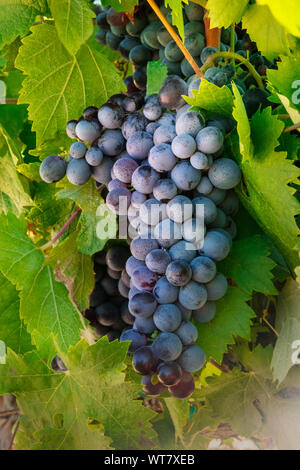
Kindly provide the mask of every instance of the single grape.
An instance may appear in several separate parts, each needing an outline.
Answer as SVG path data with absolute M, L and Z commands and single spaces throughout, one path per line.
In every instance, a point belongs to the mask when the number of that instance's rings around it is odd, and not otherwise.
M 132 281 L 135 286 L 136 287 L 140 290 L 143 290 L 151 292 L 156 284 L 158 280 L 158 278 L 157 274 L 150 271 L 146 266 L 142 266 L 137 268 L 136 268 L 132 275 Z
M 99 13 L 96 18 L 96 22 L 99 27 L 104 30 L 109 30 L 109 25 L 107 22 L 107 12 L 105 11 L 103 11 Z
M 153 294 L 155 298 L 159 304 L 165 304 L 172 303 L 176 302 L 176 301 L 178 297 L 179 289 L 176 287 L 170 284 L 165 276 L 162 276 L 157 282 L 154 288 L 153 289 Z
M 159 126 L 160 128 L 160 124 L 157 122 L 156 122 L 153 121 L 148 123 L 145 130 L 149 133 L 153 135 L 153 139 L 154 139 L 154 135 L 155 131 Z M 160 143 L 162 142 L 158 142 L 156 143 Z
M 176 223 L 169 219 L 166 219 L 161 222 L 155 226 L 154 231 L 154 236 L 158 242 L 163 248 L 167 248 L 171 247 L 175 243 L 182 238 L 181 229 L 181 225 Z
M 212 191 L 206 196 L 216 204 L 214 205 L 218 205 L 222 203 L 225 198 L 227 192 L 224 190 L 217 188 L 214 187 Z
M 204 47 L 202 50 L 200 57 L 202 63 L 205 64 L 205 63 L 211 56 L 220 51 L 216 48 L 211 46 L 206 46 L 208 47 Z
M 71 120 L 67 122 L 66 127 L 66 132 L 69 138 L 70 137 L 71 139 L 75 139 L 77 138 L 75 129 L 77 124 L 79 122 L 75 120 Z
M 143 194 L 150 194 L 153 190 L 155 184 L 159 179 L 159 175 L 154 169 L 147 165 L 145 165 L 137 168 L 134 172 L 132 176 L 132 184 L 133 188 Z
M 126 264 L 126 270 L 129 276 L 131 277 L 135 269 L 140 266 L 145 265 L 144 261 L 138 259 L 133 256 L 131 256 L 127 259 Z
M 148 61 L 152 60 L 152 53 L 148 48 L 141 44 L 131 48 L 129 55 L 129 59 L 133 64 L 137 66 L 141 66 L 146 65 Z
M 77 137 L 81 140 L 90 143 L 94 142 L 100 135 L 101 133 L 101 129 L 100 124 L 93 120 L 82 120 L 77 123 L 75 130 Z
M 114 174 L 119 180 L 125 183 L 131 183 L 132 175 L 138 166 L 138 164 L 136 161 L 129 157 L 124 157 L 119 159 L 114 163 L 114 164 L 113 168 Z
M 187 398 L 193 394 L 195 387 L 193 376 L 188 372 L 184 370 L 182 370 L 182 377 L 180 381 L 175 385 L 168 387 L 168 392 L 169 392 L 171 396 L 182 399 Z
M 216 306 L 215 302 L 207 301 L 205 305 L 199 309 L 193 311 L 193 319 L 201 323 L 205 323 L 210 321 L 215 317 L 216 311 Z
M 129 251 L 127 247 L 121 245 L 117 245 L 112 247 L 107 250 L 105 260 L 108 267 L 116 271 L 122 271 L 124 268 L 127 260 L 129 256 Z
M 183 55 L 182 51 L 180 50 L 178 46 L 174 40 L 171 40 L 167 45 L 164 52 L 165 52 L 165 58 L 171 62 L 178 62 L 182 60 L 184 56 Z
M 123 150 L 124 146 L 124 138 L 121 131 L 118 129 L 106 129 L 101 136 L 98 141 L 98 146 L 102 151 L 106 155 L 111 156 L 115 156 L 119 154 Z
M 175 334 L 179 337 L 181 341 L 184 346 L 192 345 L 197 340 L 198 336 L 198 331 L 194 324 L 189 321 L 183 321 L 180 326 L 175 332 Z
M 172 144 L 172 150 L 175 155 L 179 158 L 181 159 L 185 159 L 190 158 L 193 153 L 195 152 L 196 148 L 196 143 L 194 138 L 190 135 L 186 133 L 181 133 L 183 134 L 178 135 L 173 139 Z
M 220 273 L 217 273 L 217 274 L 213 280 L 206 284 L 207 294 L 207 299 L 213 301 L 217 300 L 221 298 L 225 295 L 227 291 L 228 285 L 227 281 L 224 275 Z
M 169 178 L 165 178 L 167 179 L 161 179 L 156 182 L 153 188 L 153 194 L 156 199 L 162 202 L 166 202 L 170 200 L 176 196 L 177 192 L 177 187 L 174 182 Z
M 199 184 L 196 188 L 196 191 L 201 195 L 208 196 L 213 189 L 213 185 L 212 184 L 207 176 L 202 176 L 201 180 Z M 200 154 L 203 155 L 205 154 Z
M 133 325 L 133 328 L 138 330 L 140 332 L 148 335 L 153 333 L 155 331 L 156 327 L 153 321 L 152 315 L 151 317 L 147 318 L 136 318 Z
M 166 211 L 169 218 L 177 223 L 181 223 L 188 219 L 192 217 L 193 211 L 193 205 L 191 200 L 187 196 L 179 195 L 174 197 L 171 201 L 168 202 Z
M 193 137 L 195 137 L 204 126 L 205 122 L 203 116 L 199 112 L 193 111 L 186 111 L 188 112 L 181 113 L 178 118 L 176 122 L 176 133 L 179 135 L 183 134 L 183 135 L 187 134 Z
M 132 366 L 135 372 L 141 375 L 146 375 L 150 374 L 153 370 L 155 366 L 156 363 L 154 355 L 151 347 L 147 346 L 143 346 L 135 351 L 132 361 Z
M 120 342 L 128 341 L 132 341 L 129 347 L 129 352 L 134 352 L 141 347 L 146 345 L 147 341 L 147 339 L 145 335 L 133 329 L 128 329 L 122 333 L 120 337 Z
M 227 217 L 226 215 L 221 209 L 217 208 L 217 216 L 215 220 L 211 223 L 209 227 L 212 228 L 224 228 L 227 224 Z
M 133 77 L 134 85 L 140 90 L 145 90 L 146 88 L 147 78 L 146 67 L 136 67 L 135 72 L 134 70 Z M 142 106 L 137 107 L 137 105 L 135 109 L 132 109 L 132 112 L 135 111 L 140 107 Z M 128 112 L 131 112 L 129 109 L 128 108 Z
M 198 32 L 194 32 L 196 33 L 189 34 L 185 39 L 184 45 L 193 57 L 201 56 L 200 55 L 202 50 L 205 46 L 205 40 L 204 35 Z
M 76 159 L 72 159 L 69 163 L 67 168 L 66 175 L 68 179 L 72 184 L 77 185 L 82 185 L 86 183 L 90 178 L 91 174 L 91 169 L 87 162 L 83 159 L 78 160 Z
M 187 78 L 191 77 L 195 72 L 194 71 L 194 70 L 187 59 L 184 57 L 181 62 L 180 65 L 182 75 Z M 199 68 L 202 66 L 202 61 L 201 63 L 200 57 L 195 57 L 194 59 Z
M 155 121 L 161 117 L 163 111 L 161 106 L 159 102 L 158 95 L 151 95 L 146 102 L 143 111 L 144 116 L 149 120 L 151 121 Z M 151 96 L 155 97 L 155 99 L 151 99 Z
M 195 214 L 199 213 L 199 218 L 202 214 L 202 209 L 203 211 L 204 219 L 204 223 L 206 224 L 210 224 L 216 219 L 217 215 L 217 208 L 214 202 L 207 197 L 203 196 L 198 196 L 193 199 L 193 203 Z
M 209 231 L 206 235 L 202 247 L 199 251 L 200 254 L 211 258 L 215 261 L 220 261 L 226 258 L 230 250 L 231 244 L 227 236 L 217 231 Z
M 145 28 L 147 24 L 147 20 L 145 16 L 141 14 L 137 15 L 134 15 L 134 22 L 129 22 L 126 26 L 126 32 L 131 36 L 138 37 L 140 36 L 140 32 Z
M 56 182 L 60 180 L 65 176 L 67 168 L 67 164 L 63 158 L 57 155 L 51 155 L 44 159 L 40 166 L 39 172 L 42 180 L 48 183 L 52 183 Z
M 214 262 L 211 258 L 204 256 L 198 256 L 192 260 L 191 264 L 192 274 L 192 279 L 197 282 L 202 283 L 206 283 L 210 281 L 215 277 L 216 273 L 216 266 Z
M 101 305 L 97 307 L 96 308 L 96 314 L 97 320 L 101 325 L 106 326 L 112 326 L 118 320 L 119 316 L 119 312 L 117 307 L 111 302 L 106 302 Z
M 180 324 L 182 319 L 180 310 L 178 308 L 175 304 L 164 304 L 158 306 L 153 316 L 153 320 L 155 325 L 160 331 L 165 332 L 171 332 L 177 330 Z
M 138 318 L 148 318 L 152 316 L 156 309 L 157 303 L 153 295 L 149 292 L 138 292 L 129 299 L 128 307 L 131 314 Z
M 153 140 L 152 135 L 144 131 L 138 131 L 131 135 L 127 141 L 126 149 L 130 156 L 138 160 L 142 160 L 146 158 L 149 152 L 153 146 Z
M 211 167 L 213 163 L 213 159 L 211 155 L 205 155 L 204 153 L 200 152 L 196 152 L 191 156 L 190 161 L 191 165 L 195 168 L 199 170 L 207 170 Z M 201 185 L 201 180 L 200 183 Z
M 206 357 L 205 353 L 201 347 L 197 345 L 191 345 L 184 348 L 181 355 L 177 361 L 181 367 L 185 370 L 189 372 L 195 372 L 202 368 L 206 361 Z
M 111 129 L 117 129 L 122 125 L 124 117 L 124 111 L 119 105 L 111 103 L 107 103 L 100 107 L 100 108 L 98 112 L 98 119 L 101 124 L 106 128 Z
M 199 183 L 201 178 L 201 172 L 192 167 L 192 165 L 187 161 L 181 161 L 175 165 L 171 172 L 171 177 L 174 182 L 178 188 L 182 190 L 187 191 L 194 189 Z
M 180 355 L 182 351 L 182 344 L 178 336 L 173 333 L 167 332 L 163 332 L 157 336 L 153 343 L 153 349 L 156 356 L 160 359 L 164 361 L 173 361 L 177 359 Z
M 179 291 L 179 301 L 182 305 L 188 309 L 194 310 L 198 309 L 204 305 L 207 299 L 207 293 L 206 288 L 202 285 L 194 281 L 190 281 L 189 283 L 181 287 Z
M 122 37 L 119 36 L 115 34 L 111 31 L 107 31 L 106 33 L 105 40 L 107 46 L 112 50 L 118 50 L 120 42 L 122 41 Z
M 141 43 L 153 49 L 159 49 L 161 46 L 157 39 L 157 32 L 160 30 L 161 26 L 161 22 L 156 19 L 153 21 L 144 29 L 143 30 L 140 37 Z
M 188 96 L 192 97 L 194 96 L 193 92 L 199 90 L 201 83 L 201 78 L 200 78 L 196 76 L 195 77 L 193 80 L 192 79 L 188 87 Z
M 153 146 L 149 152 L 148 161 L 151 167 L 155 170 L 160 173 L 171 171 L 175 165 L 177 160 L 172 150 L 170 145 L 165 143 Z
M 99 183 L 103 184 L 107 184 L 110 182 L 111 178 L 111 171 L 113 166 L 113 162 L 111 158 L 104 156 L 103 160 L 102 160 L 101 164 L 95 167 L 92 167 L 92 177 Z
M 85 159 L 90 166 L 96 166 L 100 165 L 103 159 L 103 155 L 102 151 L 98 148 L 94 147 L 90 147 L 92 148 L 88 149 L 85 155 Z
M 183 286 L 187 284 L 191 279 L 192 275 L 192 271 L 190 266 L 188 262 L 184 260 L 173 260 L 168 266 L 166 272 L 166 277 L 167 279 L 172 285 L 177 286 Z
M 195 249 L 194 245 L 183 240 L 181 240 L 173 245 L 169 250 L 169 254 L 172 260 L 184 260 L 188 262 L 190 262 L 195 258 L 197 254 L 197 250 Z
M 144 102 L 144 98 L 143 94 L 141 92 L 137 93 L 133 94 L 135 95 L 130 95 L 125 97 L 122 105 L 126 113 L 135 113 L 143 106 Z M 142 69 L 136 69 L 135 73 L 139 73 Z
M 98 43 L 102 45 L 106 45 L 106 32 L 108 31 L 104 30 L 98 30 L 96 34 L 95 38 Z
M 161 28 L 157 33 L 157 39 L 161 46 L 166 47 L 168 43 L 172 40 L 172 38 L 170 34 L 166 29 L 165 27 L 161 27 Z
M 212 127 L 205 127 L 199 131 L 196 137 L 197 147 L 199 151 L 208 154 L 212 154 L 217 152 L 221 149 L 223 145 L 224 139 L 223 133 L 216 127 L 210 126 Z
M 187 86 L 185 82 L 179 77 L 175 75 L 170 75 L 172 76 L 167 77 L 164 82 L 162 88 L 160 89 L 159 96 L 160 101 L 163 106 L 168 109 L 177 109 L 186 104 L 182 96 L 187 94 Z
M 130 205 L 131 195 L 130 191 L 126 188 L 125 188 L 119 187 L 121 188 L 114 189 L 108 193 L 106 199 L 106 203 L 109 209 L 115 214 L 121 215 L 125 215 L 127 214 L 127 210 Z
M 107 273 L 111 278 L 119 280 L 121 276 L 121 272 L 119 271 L 115 271 L 109 268 L 107 268 Z
M 163 385 L 168 386 L 173 386 L 175 385 L 181 380 L 182 376 L 182 370 L 180 366 L 175 362 L 164 362 L 160 364 L 159 365 L 157 369 L 158 379 Z
M 204 8 L 199 5 L 195 3 L 192 2 L 184 6 L 184 11 L 189 21 L 202 21 L 204 16 Z
M 165 274 L 168 264 L 172 261 L 168 252 L 162 249 L 155 249 L 153 250 L 147 254 L 145 261 L 147 267 L 152 271 L 158 274 Z
M 155 145 L 164 144 L 171 144 L 173 139 L 176 137 L 176 133 L 175 128 L 173 125 L 160 125 L 154 132 L 153 137 L 153 141 Z
M 128 115 L 123 123 L 122 128 L 122 133 L 126 140 L 127 140 L 136 132 L 145 130 L 145 129 L 147 125 L 147 119 L 140 113 L 133 113 Z
M 216 160 L 210 169 L 208 174 L 209 178 L 214 186 L 220 189 L 230 189 L 238 185 L 241 179 L 241 172 L 238 166 L 233 160 L 225 158 L 221 158 Z
M 112 191 L 114 189 L 123 188 L 127 188 L 127 185 L 119 180 L 118 179 L 114 179 L 110 181 L 107 186 L 108 191 Z

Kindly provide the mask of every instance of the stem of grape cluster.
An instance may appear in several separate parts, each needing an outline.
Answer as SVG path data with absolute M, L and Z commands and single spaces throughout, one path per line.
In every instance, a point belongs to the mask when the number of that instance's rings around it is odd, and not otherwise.
M 209 57 L 209 58 L 201 68 L 201 70 L 203 73 L 212 66 L 213 66 L 216 59 L 221 58 L 232 58 L 238 61 L 247 67 L 249 71 L 256 81 L 259 89 L 264 89 L 264 85 L 260 75 L 256 72 L 255 68 L 249 61 L 239 54 L 232 52 L 226 51 L 228 52 L 217 52 Z
M 44 245 L 39 248 L 43 251 L 47 249 L 55 243 L 62 235 L 70 225 L 75 218 L 81 213 L 81 208 L 77 208 L 76 210 L 71 216 L 68 220 L 63 226 L 58 233 L 54 238 Z
M 177 45 L 182 52 L 189 63 L 195 72 L 195 73 L 200 79 L 204 76 L 200 69 L 196 63 L 192 56 L 184 45 L 172 26 L 170 25 L 162 13 L 154 0 L 147 0 L 149 4 L 158 17 L 165 27 Z
M 283 133 L 287 133 L 300 128 L 300 123 L 297 123 L 288 127 L 283 130 Z

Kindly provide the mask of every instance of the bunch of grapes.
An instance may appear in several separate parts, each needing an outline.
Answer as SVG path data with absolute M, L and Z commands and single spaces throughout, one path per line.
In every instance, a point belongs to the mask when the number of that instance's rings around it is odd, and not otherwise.
M 107 336 L 109 341 L 118 340 L 123 332 L 132 327 L 135 319 L 129 312 L 128 307 L 129 277 L 125 269 L 126 262 L 130 255 L 128 247 L 121 245 L 115 245 L 94 255 L 95 286 L 90 298 L 90 308 L 84 312 L 84 316 L 89 320 L 91 325 L 95 328 L 96 332 L 99 337 Z
M 210 322 L 216 314 L 216 301 L 225 295 L 228 281 L 217 269 L 216 263 L 228 255 L 236 230 L 232 216 L 238 211 L 238 200 L 232 188 L 240 182 L 241 174 L 236 162 L 222 156 L 224 137 L 233 127 L 232 120 L 222 116 L 213 116 L 207 123 L 199 112 L 191 110 L 182 97 L 189 91 L 186 82 L 177 76 L 170 76 L 165 81 L 159 93 L 145 98 L 141 93 L 113 96 L 100 109 L 88 107 L 88 117 L 85 111 L 81 120 L 67 123 L 67 133 L 93 143 L 89 149 L 80 141 L 70 146 L 71 159 L 66 171 L 68 179 L 75 184 L 83 184 L 82 167 L 70 175 L 69 169 L 72 162 L 83 162 L 98 184 L 105 184 L 107 189 L 106 203 L 111 211 L 128 219 L 128 236 L 131 254 L 111 256 L 112 250 L 127 250 L 123 247 L 110 248 L 104 259 L 108 267 L 105 275 L 103 253 L 95 256 L 96 286 L 91 298 L 91 308 L 88 313 L 92 322 L 98 324 L 99 335 L 108 334 L 111 339 L 120 337 L 120 341 L 131 341 L 130 348 L 134 370 L 141 375 L 145 392 L 151 395 L 159 395 L 167 389 L 172 396 L 180 398 L 188 397 L 194 390 L 193 374 L 205 364 L 205 352 L 196 344 L 198 333 L 194 322 Z M 122 301 L 125 316 L 117 317 L 116 299 L 107 301 L 107 295 L 119 297 L 119 293 L 128 299 L 128 305 Z M 40 173 L 44 179 L 47 159 L 57 168 L 65 161 L 56 156 L 50 156 L 42 162 Z M 100 135 L 94 140 L 79 132 L 96 128 Z M 93 152 L 101 157 L 101 161 L 94 161 L 88 156 Z M 81 146 L 82 154 L 74 153 L 74 145 Z

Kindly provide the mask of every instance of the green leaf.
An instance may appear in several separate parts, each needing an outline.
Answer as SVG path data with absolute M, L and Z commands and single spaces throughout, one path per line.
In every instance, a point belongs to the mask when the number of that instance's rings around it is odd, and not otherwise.
M 165 6 L 170 8 L 172 12 L 172 24 L 178 28 L 178 31 L 182 39 L 183 42 L 184 40 L 184 26 L 183 11 L 183 7 L 182 3 L 188 4 L 188 0 L 165 0 Z
M 242 290 L 251 295 L 253 291 L 261 292 L 267 295 L 277 295 L 277 290 L 273 284 L 272 280 L 273 276 L 271 272 L 276 265 L 269 256 L 270 252 L 270 245 L 261 235 L 256 235 L 233 242 L 232 249 L 228 258 L 221 262 L 218 268 L 226 277 L 232 279 Z
M 256 42 L 258 48 L 264 56 L 271 60 L 280 55 L 289 55 L 291 49 L 295 48 L 295 38 L 286 32 L 283 26 L 277 22 L 267 5 L 263 5 L 253 4 L 248 7 L 243 18 L 243 27 L 246 28 L 252 40 Z
M 300 37 L 300 3 L 296 0 L 287 0 L 283 3 L 282 0 L 257 0 L 258 5 L 267 5 L 270 9 L 272 14 L 280 24 L 282 24 L 288 32 L 295 36 Z
M 0 304 L 0 339 L 5 343 L 6 347 L 11 349 L 17 353 L 24 353 L 33 349 L 31 342 L 30 336 L 27 332 L 23 322 L 20 318 L 20 300 L 16 289 L 0 272 L 0 287 L 1 291 Z
M 227 86 L 219 87 L 211 83 L 204 79 L 201 79 L 201 82 L 199 90 L 193 90 L 193 97 L 184 96 L 185 101 L 191 105 L 196 106 L 211 112 L 231 117 L 233 104 L 233 97 L 231 92 Z
M 93 24 L 92 20 L 95 16 L 87 1 L 88 0 L 50 0 L 49 3 L 52 15 L 55 21 L 55 26 L 57 30 L 59 38 L 71 55 L 72 54 L 76 54 L 81 45 L 90 37 L 93 32 Z
M 197 323 L 198 335 L 197 343 L 204 349 L 207 359 L 212 358 L 221 363 L 223 355 L 227 350 L 227 344 L 234 344 L 234 337 L 239 336 L 246 339 L 250 339 L 250 333 L 251 319 L 256 315 L 246 302 L 250 299 L 250 296 L 236 287 L 229 287 L 227 293 L 223 299 L 216 301 L 217 311 L 216 315 L 212 321 L 208 323 Z
M 112 64 L 96 50 L 92 50 L 89 44 L 83 45 L 75 56 L 70 55 L 59 40 L 55 27 L 46 23 L 31 28 L 32 34 L 24 39 L 15 65 L 27 75 L 24 81 L 19 100 L 20 103 L 29 103 L 29 117 L 33 122 L 33 129 L 36 133 L 38 147 L 45 141 L 55 137 L 58 132 L 64 132 L 66 123 L 70 119 L 77 119 L 81 114 L 83 109 L 89 105 L 95 105 L 99 106 L 109 98 L 112 94 L 121 92 L 125 89 L 125 85 Z
M 149 95 L 159 93 L 163 83 L 168 74 L 167 66 L 162 64 L 160 60 L 156 61 L 149 61 L 147 64 L 147 91 L 146 95 L 149 96 Z
M 52 333 L 57 336 L 58 343 L 65 352 L 70 344 L 74 344 L 80 339 L 82 331 L 85 327 L 84 321 L 79 312 L 71 302 L 66 288 L 63 284 L 56 281 L 51 268 L 45 264 L 44 255 L 27 236 L 27 227 L 23 217 L 19 219 L 11 213 L 6 216 L 0 215 L 0 268 L 4 275 L 21 291 L 20 296 L 21 302 L 20 313 L 28 331 L 40 343 L 36 346 L 42 347 Z M 37 329 L 38 335 L 33 332 Z
M 71 235 L 55 247 L 52 250 L 47 261 L 53 267 L 56 279 L 64 282 L 68 289 L 72 298 L 75 302 L 80 310 L 83 311 L 89 307 L 89 297 L 94 286 L 94 272 L 92 259 L 91 257 L 78 252 L 76 243 L 77 233 L 73 232 Z
M 212 29 L 216 27 L 220 28 L 223 27 L 227 28 L 233 23 L 239 23 L 241 19 L 248 4 L 248 0 L 232 0 L 229 2 L 226 0 L 208 0 L 206 5 L 206 9 L 209 10 L 210 25 Z
M 7 213 L 7 210 L 10 209 L 17 214 L 20 214 L 25 206 L 30 206 L 33 204 L 28 192 L 29 192 L 28 183 L 16 172 L 16 164 L 22 159 L 20 151 L 20 142 L 16 139 L 12 139 L 7 131 L 0 125 L 0 173 L 6 177 L 0 179 L 0 212 Z
M 130 13 L 134 11 L 134 7 L 138 4 L 138 0 L 102 0 L 101 3 L 104 6 L 110 6 L 116 10 L 117 11 L 125 12 L 129 12 Z
M 278 139 L 284 125 L 278 121 L 277 116 L 272 116 L 270 108 L 264 109 L 262 113 L 257 112 L 251 122 L 251 128 L 247 118 L 242 100 L 235 86 L 233 86 L 235 97 L 233 117 L 238 121 L 239 142 L 242 159 L 235 155 L 240 162 L 246 189 L 242 185 L 238 190 L 239 196 L 246 208 L 281 252 L 291 269 L 298 265 L 298 257 L 294 248 L 297 241 L 298 230 L 295 220 L 295 215 L 299 213 L 299 204 L 294 196 L 295 190 L 287 185 L 297 181 L 299 170 L 294 166 L 292 161 L 286 159 L 286 153 L 273 150 L 278 146 Z M 267 129 L 270 133 L 266 142 L 265 137 Z M 251 141 L 249 131 L 253 140 Z
M 300 347 L 300 285 L 294 280 L 289 278 L 278 297 L 276 305 L 276 319 L 275 328 L 279 335 L 276 342 L 273 355 L 272 362 L 273 375 L 274 379 L 280 383 L 284 380 L 288 373 L 295 363 Z
M 188 422 L 189 415 L 190 411 L 190 406 L 187 399 L 178 399 L 173 397 L 163 398 L 171 417 L 175 431 L 175 438 L 179 437 L 183 443 L 183 436 L 184 428 Z
M 23 36 L 27 34 L 37 15 L 46 13 L 47 9 L 47 4 L 46 0 L 41 0 L 37 1 L 33 0 L 10 0 L 9 2 L 6 0 L 0 0 L 0 23 L 2 26 L 0 36 L 0 49 L 2 49 L 4 45 L 11 43 L 19 36 Z
M 30 163 L 27 163 L 29 164 L 24 163 L 17 165 L 16 170 L 21 174 L 31 181 L 42 182 L 39 172 L 40 166 L 40 162 L 34 162 Z
M 278 62 L 278 70 L 267 70 L 267 75 L 269 82 L 273 89 L 278 95 L 285 107 L 287 107 L 282 95 L 286 98 L 288 106 L 298 111 L 297 115 L 300 116 L 300 83 L 299 79 L 300 69 L 300 51 L 296 52 L 288 57 L 282 57 L 280 62 Z
M 107 449 L 109 444 L 118 449 L 143 449 L 152 448 L 155 444 L 155 435 L 148 420 L 155 414 L 142 405 L 142 401 L 136 400 L 139 387 L 124 381 L 124 362 L 128 346 L 116 341 L 109 343 L 107 338 L 103 338 L 90 347 L 85 340 L 81 340 L 75 347 L 71 347 L 66 355 L 57 348 L 57 354 L 63 361 L 68 370 L 64 372 L 54 372 L 35 351 L 21 357 L 9 351 L 7 365 L 0 368 L 0 392 L 9 391 L 16 395 L 18 404 L 25 419 L 21 418 L 20 430 L 22 434 L 27 434 L 35 444 L 33 448 L 64 449 L 74 449 L 75 441 L 79 450 L 92 448 L 88 436 L 87 423 L 93 421 L 99 424 L 104 431 L 104 435 L 98 431 L 99 441 L 98 445 L 91 434 L 96 449 Z M 20 444 L 17 437 L 17 448 L 23 447 L 24 442 L 22 436 Z M 98 432 L 96 426 L 91 432 Z M 59 428 L 57 437 L 54 431 Z

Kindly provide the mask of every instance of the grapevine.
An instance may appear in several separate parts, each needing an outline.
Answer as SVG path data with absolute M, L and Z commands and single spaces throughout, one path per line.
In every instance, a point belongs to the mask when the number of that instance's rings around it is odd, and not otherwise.
M 101 450 L 110 452 L 223 449 L 300 449 L 300 412 L 299 213 L 299 145 L 300 9 L 293 3 L 246 1 L 116 0 L 44 0 L 37 3 L 17 0 L 0 11 L 0 166 L 0 420 L 0 448 L 29 450 Z

